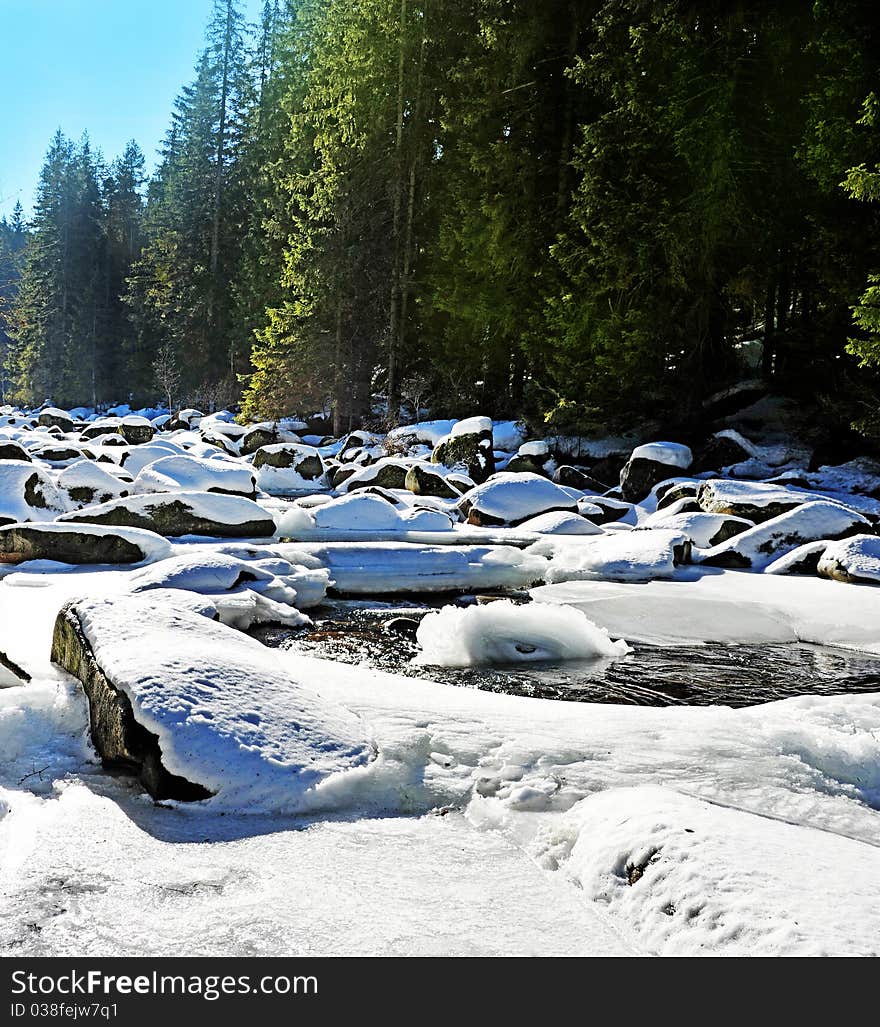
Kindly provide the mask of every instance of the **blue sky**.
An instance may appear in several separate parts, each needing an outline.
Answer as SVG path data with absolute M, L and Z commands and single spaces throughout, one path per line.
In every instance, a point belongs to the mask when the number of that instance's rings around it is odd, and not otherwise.
M 0 0 L 0 205 L 0 216 L 10 213 L 18 197 L 29 212 L 43 157 L 56 128 L 76 139 L 87 129 L 93 144 L 109 159 L 120 153 L 128 139 L 135 138 L 145 153 L 150 169 L 155 165 L 155 152 L 168 125 L 174 97 L 191 77 L 212 5 L 211 0 Z M 242 8 L 249 20 L 257 20 L 262 0 L 243 0 Z

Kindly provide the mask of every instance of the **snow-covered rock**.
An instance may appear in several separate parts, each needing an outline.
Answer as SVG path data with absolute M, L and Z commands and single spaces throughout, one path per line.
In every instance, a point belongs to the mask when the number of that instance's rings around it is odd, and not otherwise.
M 518 474 L 500 471 L 487 481 L 468 491 L 461 500 L 460 507 L 467 515 L 468 523 L 482 526 L 505 525 L 517 525 L 544 512 L 555 511 L 577 512 L 577 501 L 570 492 L 535 473 Z
M 358 717 L 319 696 L 320 681 L 306 682 L 283 670 L 272 652 L 254 640 L 187 610 L 174 610 L 135 596 L 104 600 L 81 600 L 66 608 L 57 618 L 52 659 L 80 679 L 90 701 L 92 737 L 104 761 L 138 765 L 142 782 L 154 798 L 206 799 L 213 795 L 212 805 L 250 812 L 270 809 L 291 812 L 307 807 L 325 780 L 368 763 L 375 752 Z
M 690 449 L 684 445 L 670 442 L 653 442 L 635 448 L 620 474 L 620 490 L 625 501 L 638 502 L 646 498 L 658 483 L 673 476 L 676 471 L 689 469 L 693 459 Z
M 830 543 L 825 549 L 818 563 L 817 569 L 820 576 L 844 582 L 866 584 L 880 584 L 880 537 L 875 535 L 857 534 L 852 537 Z
M 143 528 L 168 537 L 191 535 L 224 537 L 261 537 L 275 534 L 275 520 L 256 503 L 243 497 L 196 491 L 152 494 L 126 497 L 60 517 L 59 521 L 75 520 L 79 522 Z
M 450 517 L 441 511 L 400 507 L 373 493 L 357 492 L 334 499 L 318 507 L 312 515 L 316 528 L 323 530 L 348 531 L 356 532 L 365 531 L 449 531 L 453 525 Z
M 0 524 L 6 524 L 27 521 L 53 520 L 56 515 L 68 508 L 66 501 L 46 472 L 29 461 L 12 460 L 0 462 Z
M 825 498 L 817 494 L 798 491 L 777 485 L 758 482 L 745 482 L 720 479 L 710 479 L 699 486 L 697 496 L 700 507 L 706 512 L 727 514 L 742 517 L 755 522 L 766 521 L 807 502 Z
M 425 616 L 419 624 L 416 637 L 421 650 L 415 661 L 420 664 L 458 667 L 476 665 L 623 657 L 630 650 L 624 641 L 613 642 L 605 630 L 596 626 L 580 611 L 570 607 L 541 604 L 516 604 L 508 600 L 467 607 L 446 606 Z
M 837 539 L 869 530 L 871 526 L 869 521 L 856 512 L 838 504 L 825 501 L 812 501 L 804 504 L 754 526 L 699 554 L 694 559 L 708 566 L 714 566 L 762 570 L 778 556 L 809 542 Z
M 186 455 L 161 457 L 142 468 L 135 479 L 131 490 L 133 494 L 140 494 L 198 491 L 254 498 L 256 487 L 255 476 L 249 467 L 221 460 L 205 460 Z
M 450 433 L 436 443 L 430 461 L 451 468 L 464 470 L 471 479 L 479 484 L 487 479 L 495 470 L 492 428 L 492 421 L 486 417 L 472 417 L 455 423 Z
M 3 563 L 18 563 L 37 560 L 48 560 L 71 564 L 132 564 L 166 559 L 171 553 L 171 547 L 166 539 L 155 533 L 136 528 L 106 527 L 74 522 L 41 522 L 4 525 L 0 530 L 0 551 Z
M 753 523 L 746 519 L 726 515 L 701 512 L 675 512 L 675 507 L 659 510 L 640 523 L 640 528 L 663 528 L 680 532 L 686 535 L 697 548 L 709 548 L 723 542 L 753 527 Z
M 574 513 L 558 511 L 544 513 L 523 522 L 518 525 L 520 531 L 554 535 L 591 535 L 602 534 L 602 529 L 593 522 L 579 513 Z
M 630 531 L 605 533 L 576 543 L 556 541 L 538 542 L 526 552 L 551 555 L 550 564 L 545 577 L 549 583 L 587 579 L 617 581 L 648 581 L 658 578 L 672 578 L 677 565 L 690 561 L 691 543 L 687 536 L 680 532 L 662 529 L 655 529 L 648 531 Z
M 57 481 L 58 488 L 67 494 L 71 505 L 82 506 L 104 503 L 129 494 L 126 484 L 100 464 L 86 459 L 82 459 L 66 467 L 60 474 Z

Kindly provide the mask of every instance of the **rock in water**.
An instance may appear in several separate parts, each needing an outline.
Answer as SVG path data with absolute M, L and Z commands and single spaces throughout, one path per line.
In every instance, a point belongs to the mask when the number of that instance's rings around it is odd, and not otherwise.
M 312 793 L 329 776 L 367 764 L 375 751 L 356 715 L 327 701 L 283 670 L 274 654 L 257 641 L 186 609 L 173 609 L 141 597 L 117 597 L 112 600 L 78 600 L 67 606 L 56 618 L 51 659 L 80 680 L 89 701 L 91 734 L 95 747 L 106 764 L 132 769 L 152 796 L 190 801 L 213 797 L 216 805 L 244 811 L 274 810 L 292 812 L 308 807 Z

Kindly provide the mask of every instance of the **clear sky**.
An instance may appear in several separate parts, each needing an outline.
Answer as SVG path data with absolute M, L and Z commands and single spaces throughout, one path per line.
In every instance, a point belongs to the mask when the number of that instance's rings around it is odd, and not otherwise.
M 127 140 L 134 138 L 145 152 L 150 170 L 155 165 L 155 152 L 169 124 L 174 97 L 191 78 L 213 0 L 0 0 L 0 215 L 9 214 L 18 198 L 29 213 L 43 158 L 56 128 L 77 140 L 86 129 L 94 146 L 110 160 L 121 152 Z M 257 20 L 262 0 L 243 0 L 242 9 L 249 20 Z

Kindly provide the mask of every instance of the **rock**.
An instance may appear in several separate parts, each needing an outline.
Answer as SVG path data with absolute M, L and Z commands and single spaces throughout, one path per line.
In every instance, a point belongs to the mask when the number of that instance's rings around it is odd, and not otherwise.
M 253 499 L 256 493 L 256 480 L 251 468 L 242 463 L 215 459 L 200 459 L 187 455 L 167 455 L 152 460 L 140 469 L 131 488 L 132 494 L 142 494 L 176 492 L 203 492 L 234 496 L 241 496 Z M 134 461 L 130 458 L 126 463 L 126 468 L 132 467 Z M 135 450 L 136 455 L 143 451 Z
M 461 497 L 462 493 L 459 489 L 449 482 L 438 472 L 422 464 L 415 464 L 408 469 L 404 481 L 404 487 L 415 495 L 452 499 L 457 499 Z
M 32 679 L 30 674 L 22 668 L 4 652 L 0 649 L 0 688 L 16 686 L 27 683 Z
M 324 477 L 327 468 L 316 448 L 307 445 L 290 443 L 282 443 L 262 447 L 254 453 L 253 466 L 258 473 L 258 481 L 262 489 L 271 493 L 308 488 L 310 484 Z
M 759 524 L 700 554 L 699 561 L 703 565 L 761 570 L 773 562 L 775 558 L 806 543 L 822 540 L 834 540 L 870 531 L 870 522 L 855 511 L 836 503 L 821 500 L 804 504 Z
M 128 491 L 118 477 L 97 464 L 88 460 L 80 460 L 64 469 L 58 477 L 58 487 L 69 496 L 73 503 L 83 506 L 103 503 L 127 495 Z
M 345 463 L 352 462 L 363 453 L 367 456 L 367 462 L 371 462 L 374 458 L 369 450 L 379 451 L 381 443 L 380 437 L 364 430 L 354 430 L 345 437 L 339 450 L 338 456 L 341 462 Z
M 85 441 L 91 440 L 99 437 L 103 435 L 110 435 L 119 433 L 121 422 L 118 418 L 102 420 L 86 426 L 80 433 L 80 438 Z
M 577 513 L 577 500 L 561 487 L 536 474 L 514 474 L 502 472 L 467 492 L 459 504 L 459 509 L 466 515 L 468 523 L 480 526 L 516 525 L 542 513 L 558 510 Z
M 12 440 L 0 439 L 0 461 L 6 461 L 11 460 L 25 462 L 31 462 L 31 456 L 19 443 Z
M 554 511 L 541 514 L 523 522 L 518 526 L 521 531 L 552 535 L 591 535 L 602 534 L 602 529 L 593 522 L 580 514 L 560 511 Z
M 801 545 L 777 558 L 764 568 L 763 573 L 773 575 L 787 574 L 796 575 L 817 575 L 819 562 L 829 544 L 827 540 L 819 540 Z
M 628 516 L 632 516 L 633 506 L 629 503 L 605 496 L 591 496 L 584 502 L 589 504 L 588 508 L 578 505 L 579 512 L 589 520 L 598 525 L 619 521 Z
M 677 531 L 687 536 L 696 548 L 707 549 L 716 546 L 754 527 L 753 523 L 743 518 L 737 518 L 726 515 L 697 512 L 679 512 L 659 511 L 647 518 L 639 527 L 648 529 L 661 528 Z
M 0 524 L 54 519 L 55 515 L 67 508 L 64 498 L 45 471 L 26 461 L 7 461 L 0 464 Z
M 402 490 L 406 488 L 406 477 L 411 465 L 406 462 L 390 457 L 384 457 L 369 465 L 358 469 L 341 483 L 344 492 L 367 486 L 375 486 L 388 489 L 398 489 Z
M 719 472 L 724 468 L 749 460 L 756 452 L 756 448 L 738 433 L 732 430 L 724 430 L 713 435 L 709 440 L 694 451 L 694 460 L 691 470 L 694 474 L 710 471 Z
M 834 542 L 826 547 L 817 565 L 818 574 L 823 577 L 849 583 L 880 585 L 880 537 L 868 534 L 857 534 L 842 541 Z
M 665 442 L 656 442 L 640 446 L 633 450 L 632 454 L 620 473 L 620 489 L 623 499 L 632 502 L 639 502 L 647 497 L 657 484 L 675 475 L 676 471 L 687 470 L 690 466 L 693 458 L 689 448 L 680 444 Z
M 141 528 L 168 537 L 191 535 L 214 537 L 265 537 L 275 534 L 275 522 L 259 505 L 244 497 L 204 492 L 181 492 L 130 496 L 58 518 L 60 523 L 70 520 L 84 523 Z
M 479 485 L 492 475 L 495 467 L 493 447 L 492 423 L 488 417 L 473 417 L 456 423 L 451 432 L 437 443 L 431 455 L 431 461 L 448 467 L 463 469 L 473 481 Z
M 90 726 L 94 744 L 105 763 L 133 771 L 155 799 L 203 800 L 215 795 L 214 809 L 226 807 L 243 812 L 278 810 L 295 813 L 307 807 L 309 796 L 325 778 L 368 763 L 376 753 L 358 716 L 317 694 L 320 682 L 308 668 L 299 673 L 293 661 L 283 668 L 274 653 L 252 638 L 181 605 L 145 596 L 114 596 L 112 600 L 79 600 L 65 608 L 56 619 L 51 658 L 81 681 L 89 702 Z M 315 689 L 300 682 L 314 679 Z
M 390 619 L 383 624 L 383 628 L 389 633 L 399 635 L 403 637 L 415 640 L 420 621 L 410 617 L 398 616 Z
M 166 424 L 165 429 L 170 431 L 181 430 L 188 430 L 196 428 L 205 415 L 199 410 L 192 408 L 185 408 L 172 415 Z
M 552 477 L 553 482 L 561 486 L 573 488 L 586 492 L 603 493 L 609 490 L 610 486 L 600 481 L 595 477 L 578 468 L 568 465 L 562 465 L 556 469 Z M 614 475 L 616 481 L 618 475 Z
M 134 564 L 170 556 L 172 551 L 166 540 L 150 532 L 121 529 L 113 529 L 75 523 L 46 522 L 8 525 L 0 527 L 0 563 L 19 563 L 31 560 L 50 560 L 71 564 Z
M 707 512 L 727 514 L 744 518 L 759 523 L 772 519 L 807 502 L 822 499 L 820 495 L 790 490 L 785 487 L 757 482 L 744 482 L 721 479 L 711 479 L 699 485 L 697 495 L 700 508 Z
M 660 509 L 671 506 L 683 499 L 688 498 L 696 499 L 700 483 L 696 481 L 677 481 L 673 479 L 666 482 L 660 483 L 654 490 L 657 497 L 657 508 Z
M 286 442 L 298 443 L 300 439 L 296 435 L 280 430 L 277 426 L 269 424 L 260 424 L 249 428 L 241 438 L 239 451 L 242 456 L 255 453 L 262 447 L 275 445 Z
M 517 454 L 512 457 L 507 463 L 504 470 L 511 473 L 536 473 L 546 477 L 550 477 L 546 470 L 544 465 L 545 461 L 540 460 L 530 456 L 525 456 Z
M 136 721 L 129 697 L 110 681 L 100 666 L 81 626 L 75 603 L 70 603 L 57 615 L 53 634 L 51 660 L 81 681 L 89 706 L 89 720 L 91 739 L 105 766 L 133 771 L 154 800 L 173 799 L 184 801 L 200 801 L 214 794 L 198 783 L 168 772 L 164 766 L 158 736 Z
M 74 427 L 74 423 L 73 419 L 68 412 L 55 408 L 48 408 L 40 412 L 38 419 L 38 423 L 43 426 L 50 427 L 56 427 L 65 433 L 73 431 Z
M 151 422 L 144 417 L 130 414 L 122 419 L 119 426 L 119 432 L 128 444 L 135 445 L 144 444 L 150 442 L 155 434 L 155 429 Z
M 574 545 L 568 544 L 557 549 L 553 554 L 546 577 L 548 583 L 578 580 L 643 581 L 672 577 L 676 566 L 690 561 L 691 543 L 683 534 L 670 530 L 656 529 L 649 531 L 637 531 L 610 532 L 585 540 L 583 544 Z

